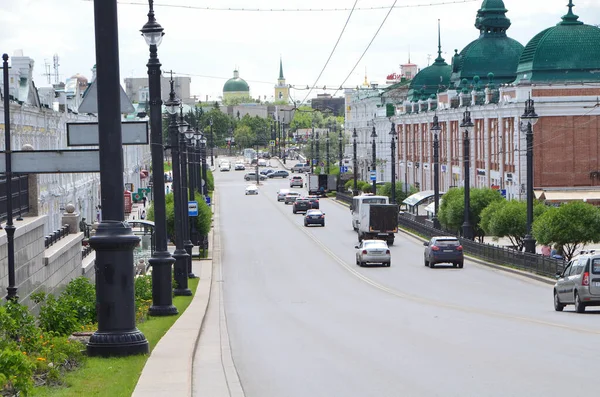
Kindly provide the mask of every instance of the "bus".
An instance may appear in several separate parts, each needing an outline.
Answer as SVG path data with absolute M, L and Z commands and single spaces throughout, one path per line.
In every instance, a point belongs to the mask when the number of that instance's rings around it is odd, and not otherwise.
M 365 194 L 358 196 L 354 196 L 350 208 L 352 215 L 352 226 L 354 231 L 358 231 L 359 220 L 360 214 L 361 206 L 367 204 L 389 204 L 389 198 L 386 196 L 378 196 L 371 194 Z

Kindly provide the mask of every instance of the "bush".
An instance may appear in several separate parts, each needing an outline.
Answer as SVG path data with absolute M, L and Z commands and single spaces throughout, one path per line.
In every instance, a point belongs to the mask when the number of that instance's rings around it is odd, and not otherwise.
M 214 191 L 214 177 L 212 171 L 209 169 L 207 169 L 207 180 L 206 182 L 208 187 L 208 191 Z
M 212 213 L 209 206 L 205 202 L 203 195 L 196 193 L 195 194 L 195 198 L 198 203 L 198 207 L 199 215 L 196 219 L 196 228 L 201 235 L 206 235 L 210 229 L 212 221 Z M 175 240 L 175 227 L 174 204 L 174 197 L 173 193 L 170 193 L 165 196 L 166 210 L 167 234 L 173 243 Z M 154 221 L 154 204 L 153 202 L 147 211 L 147 219 L 153 221 Z

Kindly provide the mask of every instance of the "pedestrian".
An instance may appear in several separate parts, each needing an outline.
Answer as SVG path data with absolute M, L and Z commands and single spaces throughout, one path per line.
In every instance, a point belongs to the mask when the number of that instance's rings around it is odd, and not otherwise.
M 143 196 L 142 200 L 143 202 L 143 206 L 146 207 L 146 204 L 147 200 L 146 196 Z
M 557 254 L 556 245 L 554 245 L 551 251 L 550 255 L 551 257 L 555 257 Z
M 169 194 L 169 185 L 167 185 L 166 188 L 166 194 Z
M 87 225 L 85 221 L 86 221 L 86 218 L 82 218 L 79 224 L 79 228 L 81 232 L 85 232 Z
M 98 205 L 97 208 L 96 216 L 97 218 L 97 222 L 100 223 L 102 219 L 102 214 L 101 205 Z
M 551 250 L 550 246 L 546 245 L 543 245 L 541 249 L 541 252 L 543 256 L 550 256 L 551 252 Z
M 143 210 L 140 216 L 140 219 L 144 220 L 146 216 L 145 210 Z

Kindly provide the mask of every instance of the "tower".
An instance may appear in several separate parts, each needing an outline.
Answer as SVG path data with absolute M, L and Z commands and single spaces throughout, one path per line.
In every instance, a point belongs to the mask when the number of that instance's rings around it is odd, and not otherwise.
M 287 85 L 283 74 L 282 60 L 280 57 L 280 67 L 279 76 L 277 81 L 277 85 L 275 87 L 275 101 L 283 101 L 288 104 L 290 98 L 289 95 L 289 86 Z

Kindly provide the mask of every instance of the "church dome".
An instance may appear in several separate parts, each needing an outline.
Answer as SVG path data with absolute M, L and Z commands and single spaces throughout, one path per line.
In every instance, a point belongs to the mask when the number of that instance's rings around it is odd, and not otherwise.
M 223 91 L 225 93 L 240 93 L 245 92 L 249 93 L 250 90 L 248 85 L 245 80 L 241 79 L 237 70 L 234 70 L 234 77 L 230 79 L 224 84 Z
M 85 89 L 88 85 L 88 79 L 84 76 L 78 73 L 71 77 L 71 79 L 76 79 L 78 84 L 81 87 L 79 88 Z
M 600 82 L 600 28 L 585 24 L 578 20 L 578 16 L 572 12 L 573 5 L 572 0 L 568 4 L 569 11 L 557 25 L 544 30 L 533 37 L 527 45 L 520 59 L 515 83 L 533 83 L 586 82 Z
M 496 82 L 501 83 L 511 82 L 515 79 L 518 63 L 524 48 L 519 42 L 507 36 L 506 32 L 511 25 L 510 20 L 505 15 L 507 11 L 502 0 L 484 0 L 477 14 L 475 26 L 480 32 L 480 37 L 470 43 L 459 53 L 455 50 L 452 62 L 452 75 L 451 79 L 456 85 L 465 78 L 470 82 L 476 76 L 485 76 L 491 72 L 495 75 Z

